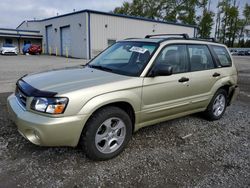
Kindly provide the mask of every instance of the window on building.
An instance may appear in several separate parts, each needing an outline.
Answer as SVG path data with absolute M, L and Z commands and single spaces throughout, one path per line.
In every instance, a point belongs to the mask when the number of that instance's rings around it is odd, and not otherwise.
M 207 46 L 203 45 L 188 45 L 188 50 L 190 59 L 191 71 L 198 71 L 210 69 L 214 68 L 214 65 L 212 57 L 209 50 Z
M 24 40 L 24 45 L 29 44 L 31 44 L 31 41 L 29 40 Z
M 231 66 L 232 64 L 231 59 L 227 51 L 224 47 L 214 46 L 212 46 L 213 49 L 216 55 L 218 60 L 220 61 L 218 62 L 222 65 L 220 66 Z
M 11 39 L 5 39 L 5 44 L 13 44 L 13 40 Z
M 117 41 L 114 39 L 108 39 L 107 43 L 108 41 L 108 46 L 114 45 L 113 44 Z

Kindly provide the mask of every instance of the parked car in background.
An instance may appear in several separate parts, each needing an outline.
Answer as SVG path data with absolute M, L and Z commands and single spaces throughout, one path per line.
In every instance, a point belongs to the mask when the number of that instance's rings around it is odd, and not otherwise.
M 245 55 L 245 51 L 239 51 L 237 55 L 242 56 L 244 56 Z
M 2 48 L 1 46 L 0 53 L 3 55 L 10 54 L 17 55 L 18 52 L 17 47 L 11 44 L 4 44 Z
M 29 54 L 36 55 L 37 54 L 41 54 L 42 53 L 42 49 L 40 45 L 31 45 L 29 49 Z
M 248 56 L 250 56 L 250 51 L 245 51 L 245 55 Z
M 232 55 L 238 55 L 238 51 L 234 50 L 236 51 L 232 51 L 230 52 L 231 54 Z
M 42 49 L 40 45 L 29 44 L 25 44 L 22 51 L 23 51 L 23 54 L 28 54 L 26 53 L 34 55 L 39 54 L 43 53 L 42 52 Z
M 23 47 L 22 51 L 24 55 L 27 53 L 29 53 L 29 49 L 31 46 L 31 44 L 25 44 Z

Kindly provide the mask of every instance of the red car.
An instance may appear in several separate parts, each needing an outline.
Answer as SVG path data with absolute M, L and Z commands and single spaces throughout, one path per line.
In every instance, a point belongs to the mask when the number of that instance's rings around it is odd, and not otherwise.
M 26 48 L 26 52 L 25 50 L 24 54 L 27 53 L 34 55 L 37 54 L 41 54 L 42 53 L 42 49 L 40 45 L 36 45 L 32 44 L 31 46 L 30 44 L 30 48 L 29 46 L 27 50 Z
M 42 49 L 40 45 L 31 45 L 29 49 L 29 53 L 32 54 L 41 54 L 42 53 Z

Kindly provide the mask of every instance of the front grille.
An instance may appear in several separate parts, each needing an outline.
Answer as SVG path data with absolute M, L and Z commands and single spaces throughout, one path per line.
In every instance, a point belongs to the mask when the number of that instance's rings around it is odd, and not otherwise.
M 16 89 L 15 94 L 18 100 L 21 104 L 22 105 L 25 107 L 26 107 L 27 97 L 18 87 L 17 85 Z

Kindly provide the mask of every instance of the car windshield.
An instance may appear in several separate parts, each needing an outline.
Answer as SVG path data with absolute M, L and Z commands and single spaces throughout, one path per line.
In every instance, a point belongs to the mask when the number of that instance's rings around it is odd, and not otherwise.
M 88 65 L 89 67 L 102 70 L 104 71 L 108 71 L 119 74 L 130 76 L 139 76 L 145 67 L 158 46 L 159 45 L 155 43 L 143 42 L 135 42 L 129 41 L 127 42 L 120 42 L 116 43 L 107 49 L 91 61 Z
M 4 44 L 3 47 L 15 47 L 11 44 Z

